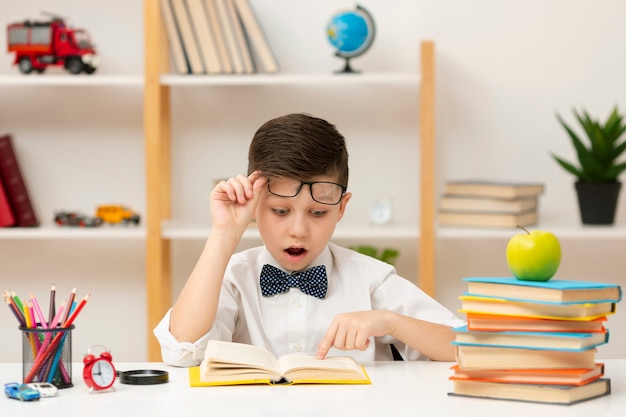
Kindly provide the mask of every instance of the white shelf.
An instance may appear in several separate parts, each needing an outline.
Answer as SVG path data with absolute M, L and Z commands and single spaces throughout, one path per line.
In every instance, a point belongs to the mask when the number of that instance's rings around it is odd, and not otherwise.
M 145 230 L 141 227 L 127 226 L 107 226 L 95 228 L 79 228 L 47 226 L 32 228 L 0 228 L 0 240 L 7 239 L 49 238 L 62 239 L 85 239 L 100 238 L 123 239 L 132 238 L 141 239 L 145 238 Z M 338 239 L 419 239 L 419 231 L 417 225 L 393 225 L 389 226 L 349 225 L 338 224 L 333 237 Z M 529 231 L 539 229 L 549 231 L 564 239 L 616 240 L 626 239 L 626 226 L 555 225 L 542 224 L 535 226 L 529 227 Z M 443 239 L 507 239 L 520 231 L 515 228 L 498 228 L 454 227 L 442 226 L 437 228 L 437 237 Z M 167 239 L 206 239 L 211 227 L 167 221 L 163 225 L 163 237 Z M 251 240 L 260 239 L 258 231 L 252 227 L 243 234 L 243 240 Z
M 416 239 L 420 236 L 416 225 L 397 225 L 381 226 L 359 225 L 343 225 L 340 223 L 337 227 L 332 239 Z M 173 221 L 164 221 L 162 236 L 167 239 L 184 240 L 206 239 L 211 231 L 209 226 L 201 227 L 191 224 L 185 224 Z M 243 241 L 252 240 L 261 240 L 258 231 L 254 226 L 247 229 L 242 237 Z
M 144 227 L 128 226 L 103 226 L 90 228 L 70 227 L 61 227 L 53 225 L 45 225 L 37 227 L 20 227 L 0 228 L 0 241 L 4 240 L 19 239 L 126 239 L 132 239 L 143 240 L 147 236 Z
M 349 225 L 340 223 L 336 229 L 332 239 L 419 239 L 419 231 L 417 225 L 396 225 L 382 226 L 360 225 Z M 560 239 L 609 240 L 626 240 L 626 226 L 617 225 L 609 226 L 542 224 L 527 228 L 531 230 L 544 230 L 552 232 Z M 436 230 L 437 239 L 508 239 L 521 231 L 515 228 L 492 228 L 439 226 Z M 165 239 L 184 240 L 206 239 L 210 231 L 210 226 L 199 226 L 195 224 L 188 224 L 172 221 L 164 221 L 162 234 Z M 254 227 L 250 227 L 243 235 L 242 240 L 260 240 L 258 232 Z M 89 230 L 74 230 L 66 229 L 71 232 L 66 235 L 80 235 L 82 231 L 93 232 Z M 0 229 L 0 239 L 5 237 L 6 231 Z M 111 230 L 110 234 L 114 237 L 113 233 L 125 233 L 118 230 Z M 22 234 L 18 229 L 15 234 Z M 66 233 L 61 233 L 61 238 Z
M 130 87 L 135 86 L 139 87 L 144 85 L 143 77 L 139 75 L 96 75 L 98 74 L 86 75 L 56 74 L 17 74 L 15 75 L 0 75 L 0 86 L 96 86 L 111 86 L 109 87 L 119 86 Z
M 183 75 L 169 74 L 161 75 L 161 84 L 172 86 L 187 86 L 210 85 L 214 86 L 227 85 L 301 85 L 346 85 L 371 84 L 391 85 L 418 86 L 421 78 L 414 73 L 373 73 L 351 74 L 308 74 L 278 73 L 273 74 L 229 75 Z
M 596 226 L 577 224 L 567 224 L 549 223 L 547 222 L 526 228 L 529 230 L 542 230 L 549 231 L 554 234 L 560 239 L 610 240 L 619 240 L 626 239 L 626 226 L 621 225 L 603 226 Z M 496 228 L 454 227 L 442 226 L 437 228 L 437 237 L 444 239 L 508 239 L 521 231 L 516 228 Z

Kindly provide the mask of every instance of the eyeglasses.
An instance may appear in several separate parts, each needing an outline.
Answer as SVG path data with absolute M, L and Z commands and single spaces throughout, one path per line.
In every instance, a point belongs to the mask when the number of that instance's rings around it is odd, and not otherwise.
M 339 204 L 347 189 L 345 186 L 336 183 L 320 181 L 312 182 L 299 181 L 294 179 L 270 179 L 268 182 L 268 189 L 270 193 L 276 196 L 289 198 L 297 196 L 304 185 L 308 185 L 312 199 L 320 204 L 331 205 L 335 205 Z

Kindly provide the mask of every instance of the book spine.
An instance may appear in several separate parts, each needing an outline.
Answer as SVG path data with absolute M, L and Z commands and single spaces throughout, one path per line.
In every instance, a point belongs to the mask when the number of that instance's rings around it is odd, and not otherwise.
M 202 74 L 206 72 L 205 70 L 204 63 L 200 55 L 200 51 L 196 42 L 195 36 L 192 28 L 186 5 L 184 0 L 171 0 L 172 10 L 173 14 L 180 36 L 181 42 L 183 46 L 185 55 L 192 74 Z
M 253 10 L 248 0 L 234 0 L 235 5 L 247 37 L 250 43 L 253 57 L 257 59 L 259 63 L 259 72 L 272 73 L 278 72 L 278 64 L 270 47 L 269 43 Z
M 244 66 L 242 56 L 238 48 L 236 41 L 234 23 L 228 7 L 228 0 L 216 0 L 215 5 L 218 16 L 221 26 L 229 58 L 232 64 L 233 72 L 236 74 L 244 74 Z
M 208 74 L 218 74 L 222 72 L 222 66 L 218 55 L 213 33 L 210 28 L 209 23 L 202 0 L 186 0 L 187 9 L 189 13 L 190 19 L 195 37 L 201 53 L 201 57 L 204 62 L 206 70 Z
M 180 74 L 186 74 L 190 72 L 183 48 L 176 24 L 171 6 L 169 0 L 160 0 L 161 14 L 167 37 L 170 51 L 175 67 L 176 72 Z
M 1 177 L 0 180 L 0 227 L 10 227 L 15 225 L 15 218 L 12 211 Z
M 222 64 L 222 72 L 225 74 L 232 74 L 233 72 L 232 62 L 229 56 L 223 30 L 223 25 L 220 21 L 216 7 L 215 0 L 205 0 L 205 7 L 210 27 L 214 35 L 219 58 Z
M 231 19 L 233 32 L 235 37 L 235 42 L 242 59 L 243 72 L 247 74 L 253 73 L 254 71 L 249 43 L 244 33 L 244 29 L 238 12 L 235 7 L 233 0 L 227 0 L 226 6 L 227 6 L 228 13 Z
M 38 221 L 32 206 L 31 202 L 15 153 L 10 135 L 0 136 L 0 175 L 13 213 L 15 217 L 15 225 L 21 227 L 33 227 L 38 225 Z

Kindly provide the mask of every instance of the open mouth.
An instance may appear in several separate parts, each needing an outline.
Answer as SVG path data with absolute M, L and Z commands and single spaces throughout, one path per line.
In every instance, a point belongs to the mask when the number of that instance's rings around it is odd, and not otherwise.
M 306 249 L 302 248 L 289 248 L 285 250 L 289 255 L 294 256 L 299 256 L 305 253 L 306 251 Z

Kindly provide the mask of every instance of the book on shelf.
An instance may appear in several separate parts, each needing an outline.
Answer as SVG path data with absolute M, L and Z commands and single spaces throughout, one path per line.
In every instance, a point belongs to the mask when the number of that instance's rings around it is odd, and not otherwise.
M 463 196 L 444 194 L 439 201 L 439 210 L 446 212 L 462 212 L 518 214 L 530 211 L 537 210 L 538 206 L 538 197 L 529 197 L 510 199 L 487 198 L 471 196 Z
M 600 345 L 608 343 L 609 337 L 609 331 L 590 333 L 550 332 L 514 332 L 510 331 L 488 332 L 468 330 L 467 326 L 462 326 L 454 329 L 455 333 L 455 339 L 451 344 L 458 345 L 489 346 L 500 347 L 528 348 L 529 349 L 549 349 L 575 351 L 595 348 Z
M 0 136 L 0 176 L 14 219 L 14 225 L 20 227 L 33 227 L 38 226 L 39 222 L 33 208 L 30 196 L 23 176 L 13 144 L 12 136 L 8 134 Z
M 462 280 L 467 283 L 467 295 L 494 297 L 520 301 L 540 301 L 558 303 L 568 303 L 619 302 L 622 297 L 622 291 L 620 285 L 600 282 L 552 279 L 547 281 L 532 281 L 522 280 L 512 277 L 469 277 Z
M 233 0 L 248 40 L 257 72 L 272 73 L 278 72 L 278 64 L 272 50 L 257 18 L 248 0 Z
M 473 397 L 539 403 L 569 405 L 611 394 L 610 378 L 601 378 L 582 385 L 554 385 L 532 384 L 503 383 L 468 380 L 453 380 L 453 392 L 448 394 L 452 396 Z
M 505 199 L 516 199 L 524 197 L 535 197 L 543 193 L 545 188 L 544 183 L 534 182 L 510 182 L 483 180 L 461 180 L 457 181 L 449 181 L 444 184 L 444 194 L 480 197 L 487 197 Z
M 550 349 L 537 349 L 501 347 L 463 345 L 455 345 L 456 363 L 463 370 L 484 370 L 539 369 L 574 369 L 591 368 L 595 366 L 596 349 L 591 349 L 571 351 Z
M 6 193 L 2 180 L 0 175 L 0 227 L 10 227 L 15 225 L 15 218 Z
M 183 48 L 171 7 L 170 0 L 160 0 L 160 8 L 167 39 L 175 71 L 180 74 L 186 74 L 190 72 L 185 56 Z
M 478 314 L 468 313 L 466 317 L 467 326 L 469 330 L 478 331 L 498 331 L 541 332 L 603 332 L 607 329 L 604 324 L 607 320 L 606 316 L 599 317 L 593 320 L 581 321 L 583 320 L 565 320 L 541 319 L 526 317 L 503 316 L 497 315 Z
M 515 316 L 549 319 L 572 320 L 593 320 L 597 318 L 609 315 L 615 313 L 615 303 L 608 302 L 570 304 L 539 302 L 541 303 L 509 300 L 501 298 L 488 297 L 468 295 L 463 295 L 459 297 L 461 301 L 461 308 L 459 312 L 465 313 Z
M 200 55 L 200 50 L 197 43 L 185 2 L 185 0 L 170 0 L 173 14 L 181 41 L 186 59 L 189 65 L 190 73 L 195 74 L 202 74 L 206 72 L 203 61 Z
M 215 7 L 226 46 L 229 58 L 232 65 L 233 74 L 244 74 L 244 68 L 242 56 L 238 48 L 235 35 L 234 22 L 230 14 L 228 3 L 231 0 L 215 0 Z
M 466 370 L 462 370 L 458 364 L 451 367 L 453 371 L 453 375 L 448 378 L 451 380 L 468 380 L 489 382 L 531 384 L 562 385 L 583 385 L 595 380 L 604 376 L 604 363 L 597 363 L 591 368 L 586 368 L 574 369 L 570 368 L 562 369 L 506 369 L 488 370 L 484 369 Z
M 233 69 L 231 59 L 229 56 L 227 47 L 223 31 L 222 23 L 220 21 L 216 7 L 216 0 L 204 0 L 205 8 L 209 25 L 215 37 L 215 42 L 219 58 L 222 65 L 222 72 L 225 74 L 233 74 Z
M 214 33 L 210 26 L 207 14 L 202 0 L 185 0 L 187 7 L 192 27 L 200 52 L 200 56 L 204 63 L 206 69 L 206 73 L 211 74 L 220 74 L 222 71 L 222 64 L 217 49 Z
M 437 216 L 439 224 L 445 226 L 489 227 L 512 228 L 519 226 L 531 226 L 537 224 L 538 220 L 538 213 L 533 210 L 515 214 L 511 213 L 489 213 L 467 212 L 445 211 L 439 211 Z
M 257 346 L 239 343 L 210 340 L 207 345 L 204 358 L 198 367 L 189 368 L 190 386 L 197 386 L 238 385 L 249 384 L 370 384 L 371 382 L 363 366 L 350 357 L 328 357 L 322 360 L 302 354 L 288 354 L 277 358 L 270 352 Z
M 226 0 L 226 6 L 234 36 L 235 44 L 242 63 L 242 72 L 245 74 L 251 74 L 255 72 L 249 43 L 245 33 L 242 22 L 233 0 Z

